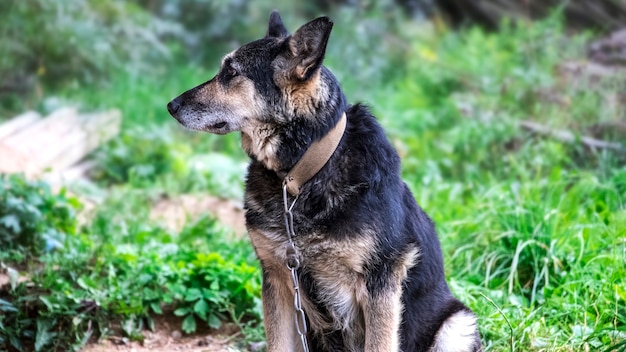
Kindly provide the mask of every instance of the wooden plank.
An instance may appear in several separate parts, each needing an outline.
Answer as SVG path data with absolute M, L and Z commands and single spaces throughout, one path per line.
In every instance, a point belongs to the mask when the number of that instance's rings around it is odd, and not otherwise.
M 79 115 L 75 109 L 67 108 L 56 111 L 47 118 L 0 141 L 0 172 L 23 172 L 30 176 L 38 175 L 47 170 L 55 172 L 64 170 L 82 159 L 94 150 L 101 144 L 118 134 L 121 126 L 121 114 L 119 110 L 114 110 L 98 113 Z
M 36 159 L 36 155 L 41 152 L 44 152 L 53 147 L 58 135 L 67 134 L 69 130 L 76 128 L 76 122 L 78 115 L 76 108 L 62 108 L 55 111 L 40 121 L 8 137 L 3 140 L 4 144 L 21 151 L 31 158 Z
M 42 175 L 42 179 L 52 186 L 54 189 L 58 189 L 65 185 L 70 183 L 75 182 L 80 179 L 87 179 L 90 171 L 96 166 L 96 162 L 92 160 L 86 160 L 72 166 L 64 170 L 59 172 L 47 173 Z
M 72 125 L 71 120 L 78 116 L 76 108 L 61 108 L 44 118 L 34 124 L 20 130 L 1 140 L 2 147 L 0 149 L 0 172 L 20 172 L 24 173 L 28 176 L 33 176 L 41 172 L 43 168 L 38 161 L 38 154 L 54 148 L 54 143 L 50 141 L 58 133 Z
M 75 129 L 70 133 L 58 139 L 55 144 L 54 152 L 40 155 L 39 160 L 40 165 L 55 170 L 63 170 L 75 164 L 97 148 L 101 144 L 107 141 L 115 136 L 119 133 L 121 124 L 121 114 L 119 110 L 111 110 L 104 113 L 84 115 L 79 117 L 78 123 L 80 128 Z
M 0 140 L 1 140 L 35 123 L 41 119 L 41 115 L 38 113 L 33 111 L 29 111 L 17 116 L 6 122 L 0 125 Z
M 7 146 L 0 139 L 0 173 L 24 173 L 28 175 L 32 175 L 32 166 L 29 162 L 27 157 L 19 151 Z

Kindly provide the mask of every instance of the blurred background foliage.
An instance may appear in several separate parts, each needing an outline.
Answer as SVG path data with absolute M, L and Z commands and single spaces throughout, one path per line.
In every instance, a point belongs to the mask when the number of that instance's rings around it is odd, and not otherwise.
M 22 0 L 0 2 L 0 122 L 30 108 L 45 113 L 63 105 L 77 105 L 85 110 L 120 108 L 125 116 L 122 134 L 90 156 L 95 165 L 88 178 L 56 193 L 47 184 L 13 176 L 0 177 L 0 273 L 11 277 L 10 285 L 0 286 L 0 350 L 76 351 L 91 339 L 119 334 L 130 340 L 143 340 L 142 329 L 153 327 L 155 314 L 179 315 L 184 333 L 232 322 L 244 333 L 237 346 L 263 339 L 259 304 L 260 272 L 251 246 L 210 216 L 189 220 L 183 229 L 169 229 L 150 217 L 154 203 L 194 192 L 241 200 L 246 159 L 237 135 L 215 136 L 182 131 L 164 109 L 170 99 L 215 75 L 222 55 L 265 34 L 269 11 L 278 9 L 290 30 L 323 13 L 331 16 L 335 23 L 325 63 L 336 74 L 349 100 L 369 103 L 403 159 L 403 176 L 420 204 L 437 223 L 452 290 L 478 314 L 486 351 L 507 351 L 512 340 L 518 351 L 625 350 L 626 338 L 626 157 L 623 149 L 591 148 L 580 142 L 584 136 L 623 145 L 626 140 L 626 35 L 616 31 L 626 23 L 626 0 L 517 1 L 413 0 L 274 1 L 168 0 Z M 543 135 L 520 127 L 527 120 L 573 134 L 571 142 Z
M 171 73 L 170 69 L 181 62 L 212 63 L 226 51 L 259 36 L 268 12 L 277 7 L 289 15 L 286 20 L 293 26 L 305 19 L 324 13 L 336 14 L 337 31 L 345 32 L 354 43 L 337 43 L 343 55 L 357 59 L 364 56 L 374 57 L 376 53 L 386 53 L 384 62 L 391 60 L 404 61 L 402 56 L 393 54 L 406 48 L 402 42 L 414 33 L 404 28 L 411 19 L 414 24 L 426 19 L 451 27 L 478 25 L 493 30 L 505 19 L 543 19 L 555 10 L 561 10 L 568 28 L 602 30 L 613 30 L 626 20 L 626 4 L 621 0 L 583 1 L 520 1 L 506 0 L 470 2 L 458 0 L 398 0 L 366 1 L 348 0 L 333 2 L 325 0 L 297 3 L 283 1 L 197 0 L 174 1 L 160 0 L 141 0 L 132 2 L 123 0 L 100 1 L 90 0 L 57 1 L 53 0 L 24 0 L 20 1 L 5 1 L 0 4 L 0 106 L 1 110 L 18 111 L 61 88 L 78 89 L 84 86 L 101 86 L 120 78 L 116 73 L 132 76 L 163 76 Z M 361 73 L 365 70 L 378 71 L 385 66 L 371 59 L 364 65 L 352 65 L 345 69 Z M 347 29 L 341 24 L 349 24 L 357 28 Z

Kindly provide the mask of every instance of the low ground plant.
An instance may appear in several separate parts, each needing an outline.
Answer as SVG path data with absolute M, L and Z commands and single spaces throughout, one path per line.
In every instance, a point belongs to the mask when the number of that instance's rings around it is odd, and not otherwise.
M 159 314 L 185 316 L 181 328 L 187 333 L 196 332 L 196 320 L 217 329 L 223 321 L 235 321 L 243 327 L 260 319 L 260 273 L 250 247 L 236 240 L 212 218 L 205 217 L 191 223 L 178 235 L 146 222 L 138 206 L 130 216 L 118 216 L 119 203 L 113 198 L 100 205 L 90 224 L 81 226 L 74 215 L 81 205 L 78 200 L 65 194 L 52 192 L 45 183 L 28 181 L 19 176 L 1 176 L 2 204 L 11 206 L 0 209 L 0 231 L 11 236 L 3 243 L 0 274 L 8 276 L 9 282 L 0 289 L 0 348 L 11 351 L 58 351 L 77 350 L 93 337 L 105 337 L 110 333 L 121 333 L 128 339 L 143 339 L 142 329 L 154 328 L 153 317 Z M 144 202 L 149 196 L 124 192 L 124 202 L 131 205 Z

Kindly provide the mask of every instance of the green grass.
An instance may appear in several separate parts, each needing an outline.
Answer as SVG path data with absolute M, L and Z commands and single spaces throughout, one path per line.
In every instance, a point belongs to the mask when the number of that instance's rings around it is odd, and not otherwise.
M 624 114 L 613 115 L 600 96 L 615 92 L 610 90 L 597 91 L 588 86 L 577 89 L 561 89 L 554 74 L 556 65 L 566 60 L 581 59 L 582 37 L 564 38 L 560 33 L 557 19 L 529 26 L 507 26 L 498 34 L 487 34 L 477 29 L 457 34 L 449 34 L 416 44 L 406 78 L 396 83 L 397 94 L 383 100 L 377 109 L 404 157 L 404 176 L 420 203 L 438 224 L 448 272 L 456 291 L 481 317 L 480 327 L 488 350 L 505 350 L 509 344 L 510 332 L 503 316 L 482 295 L 490 298 L 511 322 L 516 350 L 554 350 L 561 351 L 605 348 L 626 338 L 626 313 L 624 306 L 626 231 L 626 170 L 623 156 L 601 151 L 590 151 L 575 143 L 570 144 L 531 135 L 521 130 L 516 122 L 527 119 L 585 134 L 586 127 L 607 119 L 617 120 Z M 542 99 L 546 91 L 561 94 L 572 103 L 565 107 Z
M 385 15 L 377 9 L 370 12 L 339 11 L 326 63 L 335 72 L 351 102 L 364 101 L 372 107 L 403 159 L 403 176 L 421 206 L 436 221 L 444 253 L 448 278 L 454 293 L 477 313 L 486 351 L 508 351 L 512 339 L 516 351 L 625 350 L 626 333 L 626 157 L 616 152 L 586 149 L 579 143 L 567 143 L 529 133 L 518 127 L 519 120 L 531 120 L 584 135 L 596 124 L 626 117 L 624 104 L 607 104 L 604 98 L 620 92 L 620 84 L 571 83 L 574 78 L 559 75 L 558 65 L 568 60 L 583 60 L 587 34 L 566 36 L 557 17 L 533 24 L 504 24 L 500 32 L 490 34 L 474 28 L 458 32 L 437 32 Z M 80 212 L 79 202 L 66 195 L 46 194 L 37 212 L 16 213 L 24 222 L 39 212 L 38 226 L 55 230 L 63 246 L 55 249 L 17 247 L 1 251 L 4 272 L 28 274 L 30 285 L 15 282 L 11 289 L 0 289 L 0 346 L 22 338 L 26 347 L 60 351 L 83 344 L 87 337 L 111 333 L 112 321 L 120 321 L 128 338 L 141 339 L 140 327 L 149 327 L 154 314 L 184 315 L 183 330 L 191 332 L 201 324 L 215 327 L 223 321 L 236 320 L 251 341 L 261 338 L 259 299 L 260 272 L 249 241 L 230 241 L 231 234 L 210 217 L 192 220 L 181 233 L 173 233 L 148 220 L 151 203 L 160 197 L 192 192 L 208 192 L 241 200 L 245 156 L 240 149 L 238 135 L 220 137 L 182 131 L 166 113 L 165 104 L 181 92 L 212 77 L 215 67 L 175 61 L 158 64 L 150 75 L 119 72 L 99 89 L 70 85 L 57 95 L 62 99 L 77 102 L 87 109 L 119 107 L 125 119 L 122 135 L 96 152 L 95 186 L 71 188 L 79 196 L 97 200 L 95 214 L 86 223 L 60 223 L 49 216 L 59 208 Z M 599 137 L 620 142 L 625 136 L 606 134 Z M 41 231 L 24 234 L 46 243 Z M 6 213 L 0 213 L 0 225 L 8 229 Z M 36 185 L 25 192 L 36 194 L 46 186 Z M 8 189 L 21 187 L 24 181 L 16 180 Z

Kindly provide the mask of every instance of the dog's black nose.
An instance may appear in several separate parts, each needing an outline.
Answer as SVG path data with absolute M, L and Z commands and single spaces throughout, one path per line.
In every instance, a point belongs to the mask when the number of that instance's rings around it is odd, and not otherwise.
M 175 99 L 170 102 L 167 105 L 168 112 L 172 115 L 175 115 L 179 110 L 181 105 L 180 104 L 178 101 L 178 99 Z

